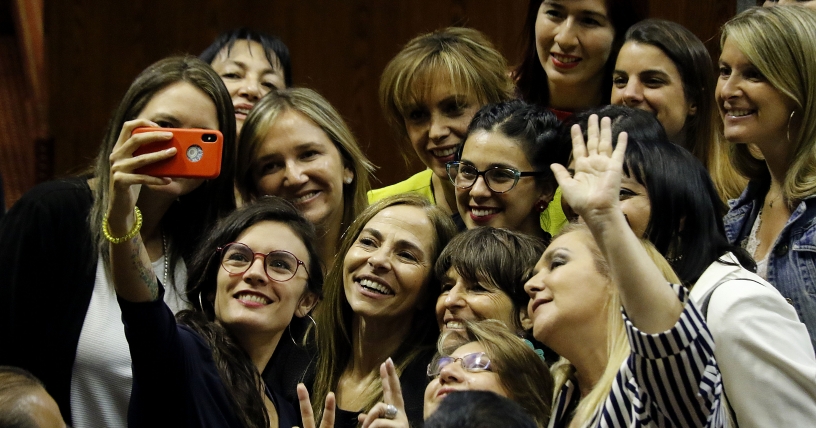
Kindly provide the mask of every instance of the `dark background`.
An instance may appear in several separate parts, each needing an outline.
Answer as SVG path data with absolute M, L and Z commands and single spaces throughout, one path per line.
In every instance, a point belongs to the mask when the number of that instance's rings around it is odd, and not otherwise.
M 372 161 L 380 167 L 373 185 L 378 187 L 401 180 L 420 167 L 417 163 L 407 167 L 396 151 L 397 140 L 384 121 L 377 99 L 378 79 L 385 65 L 407 41 L 418 34 L 453 25 L 469 26 L 484 32 L 513 65 L 519 62 L 526 0 L 181 0 L 162 1 L 148 0 L 45 0 L 0 0 L 1 13 L 19 14 L 21 2 L 40 1 L 43 27 L 43 77 L 44 129 L 31 133 L 35 141 L 10 141 L 0 126 L 0 144 L 34 151 L 38 170 L 30 181 L 10 179 L 6 164 L 17 163 L 17 169 L 36 168 L 30 159 L 21 163 L 0 150 L 0 170 L 6 177 L 9 205 L 35 181 L 73 173 L 87 166 L 96 153 L 109 116 L 135 76 L 149 64 L 172 53 L 199 53 L 223 30 L 238 26 L 247 26 L 279 36 L 291 48 L 294 85 L 311 87 L 325 96 L 343 115 Z M 717 46 L 718 27 L 735 14 L 737 0 L 650 0 L 650 16 L 672 20 L 687 26 L 714 51 Z M 0 62 L 25 61 L 25 54 L 1 53 Z M 0 117 L 11 113 L 2 105 L 10 101 L 0 99 Z M 0 80 L 0 93 L 9 80 Z M 25 90 L 20 96 L 28 98 Z

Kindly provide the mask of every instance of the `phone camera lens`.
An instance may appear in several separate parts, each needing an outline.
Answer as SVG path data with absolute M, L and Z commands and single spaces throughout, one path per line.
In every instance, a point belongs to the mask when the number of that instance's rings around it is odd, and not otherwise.
M 217 140 L 217 136 L 214 134 L 203 134 L 202 139 L 205 142 L 214 142 Z

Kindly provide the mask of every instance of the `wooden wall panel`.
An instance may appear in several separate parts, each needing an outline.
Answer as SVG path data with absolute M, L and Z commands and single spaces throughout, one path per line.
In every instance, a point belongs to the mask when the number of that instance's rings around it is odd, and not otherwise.
M 379 76 L 388 60 L 412 37 L 420 33 L 451 25 L 467 25 L 485 32 L 514 64 L 519 56 L 520 33 L 526 7 L 526 0 L 229 0 L 176 0 L 172 1 L 134 0 L 123 2 L 103 0 L 61 0 L 46 2 L 45 21 L 51 101 L 49 110 L 51 127 L 55 140 L 55 171 L 58 176 L 82 168 L 94 156 L 110 114 L 129 84 L 139 71 L 156 60 L 173 53 L 189 52 L 197 54 L 222 30 L 244 25 L 279 35 L 292 50 L 294 84 L 317 89 L 343 114 L 373 161 L 382 168 L 377 175 L 383 185 L 405 178 L 410 170 L 395 153 L 395 138 L 383 119 L 377 100 Z M 650 0 L 655 16 L 676 20 L 690 27 L 701 37 L 708 37 L 733 13 L 735 0 L 716 0 L 708 2 Z

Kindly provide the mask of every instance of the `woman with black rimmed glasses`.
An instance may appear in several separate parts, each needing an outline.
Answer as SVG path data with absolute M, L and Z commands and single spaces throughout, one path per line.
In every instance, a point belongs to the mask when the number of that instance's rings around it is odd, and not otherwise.
M 111 246 L 112 275 L 132 356 L 134 380 L 127 421 L 131 427 L 150 426 L 289 427 L 297 424 L 296 412 L 280 392 L 269 388 L 260 376 L 293 318 L 306 316 L 317 302 L 322 289 L 323 277 L 313 227 L 291 204 L 279 198 L 268 197 L 252 203 L 224 218 L 204 239 L 192 258 L 187 295 L 195 309 L 180 312 L 176 320 L 161 298 L 164 291 L 157 281 L 150 266 L 139 257 L 145 247 L 139 238 L 116 243 Z M 123 191 L 113 193 L 108 222 L 120 232 L 133 203 L 128 197 L 132 184 L 121 178 Z
M 479 110 L 470 124 L 464 142 L 457 155 L 458 160 L 447 164 L 448 176 L 455 186 L 458 210 L 468 229 L 481 226 L 500 227 L 547 239 L 546 225 L 541 223 L 541 215 L 552 200 L 557 186 L 549 166 L 554 163 L 567 164 L 570 148 L 558 140 L 560 123 L 552 112 L 518 100 L 511 101 L 488 105 Z

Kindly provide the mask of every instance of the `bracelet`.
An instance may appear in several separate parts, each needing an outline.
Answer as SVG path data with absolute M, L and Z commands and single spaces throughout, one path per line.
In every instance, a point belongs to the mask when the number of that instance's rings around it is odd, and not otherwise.
M 102 229 L 103 236 L 110 242 L 114 244 L 118 244 L 129 240 L 135 237 L 139 232 L 141 228 L 142 224 L 142 216 L 141 212 L 138 207 L 134 207 L 135 218 L 135 222 L 133 226 L 129 232 L 125 235 L 119 238 L 114 238 L 110 232 L 107 215 L 103 218 Z

